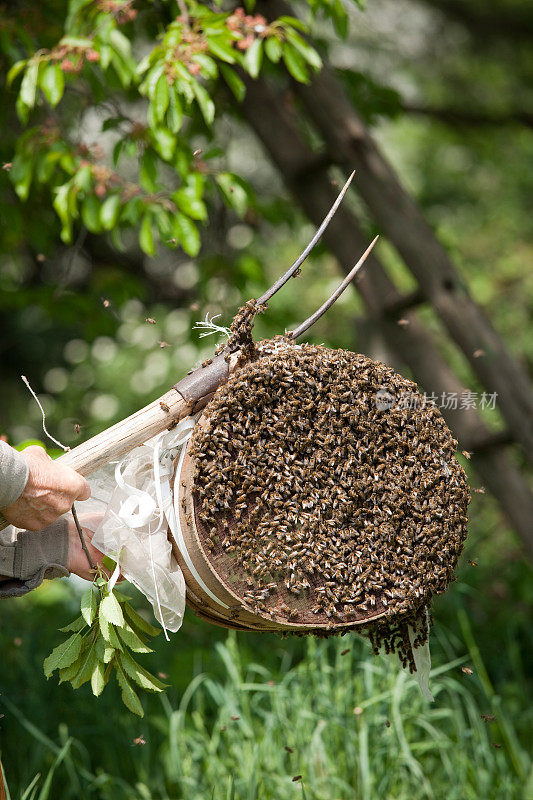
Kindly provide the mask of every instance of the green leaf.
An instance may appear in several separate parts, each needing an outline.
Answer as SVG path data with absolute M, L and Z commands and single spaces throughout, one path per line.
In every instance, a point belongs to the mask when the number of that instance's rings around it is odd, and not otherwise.
M 211 125 L 214 120 L 215 114 L 215 106 L 208 93 L 205 88 L 196 82 L 192 84 L 193 91 L 195 95 L 201 111 L 207 125 Z
M 348 31 L 348 15 L 341 0 L 334 0 L 331 13 L 335 29 L 339 36 L 345 38 Z
M 283 45 L 283 58 L 288 71 L 295 80 L 301 83 L 308 83 L 309 79 L 307 68 L 304 60 L 298 51 L 289 43 L 285 42 Z
M 224 36 L 208 36 L 207 41 L 210 52 L 220 60 L 232 64 L 236 62 L 236 53 Z
M 167 77 L 165 73 L 163 72 L 158 79 L 155 86 L 152 99 L 153 113 L 156 123 L 162 121 L 169 104 L 169 95 Z
M 117 664 L 117 680 L 121 689 L 121 697 L 126 707 L 133 713 L 141 717 L 144 717 L 144 712 L 138 696 L 129 682 L 120 664 Z
M 320 70 L 322 66 L 322 60 L 316 50 L 312 47 L 297 33 L 290 31 L 287 34 L 287 38 L 294 47 L 300 54 L 306 62 L 312 66 L 316 70 Z
M 147 213 L 143 217 L 140 228 L 139 235 L 139 244 L 144 253 L 150 256 L 155 256 L 155 249 L 152 228 L 152 223 L 151 214 Z
M 141 185 L 147 192 L 152 193 L 157 192 L 157 176 L 156 157 L 152 149 L 147 149 L 143 154 L 140 165 L 139 174 L 139 180 Z
M 113 590 L 114 594 L 117 599 L 122 604 L 130 601 L 131 597 L 120 591 L 115 587 Z M 111 562 L 112 566 L 108 566 L 104 561 L 108 557 L 104 557 L 103 562 L 107 569 L 112 573 L 116 566 L 116 562 L 109 558 L 109 562 Z
M 71 681 L 73 688 L 77 689 L 90 680 L 94 669 L 97 663 L 96 649 L 93 642 L 86 651 L 79 670 Z
M 113 648 L 118 650 L 122 650 L 122 646 L 119 639 L 116 631 L 112 624 L 110 624 L 103 616 L 99 616 L 98 620 L 101 633 L 105 641 Z
M 293 16 L 285 15 L 278 17 L 277 23 L 284 23 L 285 28 L 287 26 L 298 29 L 303 32 L 308 32 L 308 26 L 304 22 L 297 18 Z
M 32 109 L 35 103 L 39 66 L 39 61 L 34 59 L 28 61 L 28 65 L 21 84 L 20 93 L 20 97 L 21 101 L 27 108 Z
M 274 63 L 278 63 L 281 57 L 282 53 L 282 49 L 280 40 L 276 36 L 272 36 L 267 38 L 265 42 L 265 52 L 270 61 Z
M 248 207 L 248 193 L 234 174 L 222 172 L 216 176 L 216 181 L 227 203 L 231 207 L 242 217 L 245 213 Z
M 153 692 L 161 692 L 165 690 L 167 686 L 137 663 L 129 653 L 125 652 L 117 657 L 126 674 L 142 689 Z
M 172 159 L 176 145 L 176 138 L 168 128 L 158 127 L 151 130 L 154 141 L 154 145 L 157 151 L 160 155 L 162 159 L 168 162 Z
M 102 564 L 109 572 L 111 574 L 113 573 L 116 567 L 117 563 L 114 559 L 107 555 L 104 555 L 102 559 Z M 116 598 L 120 601 L 121 597 L 117 591 L 113 590 Z
M 114 146 L 112 152 L 113 163 L 116 167 L 123 149 L 125 148 L 127 143 L 124 139 L 119 139 Z
M 72 36 L 63 36 L 59 43 L 61 45 L 66 45 L 70 48 L 79 48 L 83 49 L 92 48 L 94 44 L 93 40 L 89 38 L 80 37 Z
M 82 596 L 81 601 L 81 614 L 87 625 L 90 627 L 95 619 L 97 608 L 97 601 L 95 591 L 95 589 L 92 584 Z
M 118 194 L 114 194 L 109 196 L 102 205 L 100 211 L 100 221 L 104 230 L 111 230 L 117 223 L 121 210 L 121 202 Z
M 179 208 L 182 211 L 190 217 L 197 220 L 205 220 L 207 217 L 207 210 L 205 205 L 202 201 L 191 195 L 190 191 L 186 189 L 181 189 L 172 194 L 172 198 Z
M 54 670 L 69 666 L 77 659 L 80 654 L 82 646 L 82 638 L 79 633 L 75 633 L 64 642 L 57 646 L 45 660 L 43 666 L 45 675 L 48 679 Z
M 64 668 L 59 669 L 59 684 L 66 682 L 70 682 L 76 676 L 80 669 L 84 661 L 86 649 L 82 649 L 82 651 L 74 663 L 69 666 Z
M 151 637 L 158 636 L 161 632 L 161 628 L 156 628 L 148 622 L 132 607 L 130 603 L 126 602 L 124 605 L 124 613 L 127 620 L 134 629 Z
M 189 217 L 177 212 L 173 220 L 172 229 L 174 236 L 180 243 L 185 252 L 193 257 L 197 255 L 200 249 L 200 236 L 196 227 Z
M 82 616 L 78 616 L 73 622 L 68 625 L 64 627 L 59 629 L 62 633 L 73 632 L 78 632 L 82 630 L 86 626 L 86 622 Z
M 261 67 L 263 56 L 262 39 L 256 38 L 245 54 L 243 65 L 246 70 L 250 75 L 254 79 L 258 77 Z
M 64 75 L 59 64 L 55 63 L 51 63 L 46 66 L 40 79 L 39 84 L 46 98 L 52 107 L 56 106 L 62 98 L 65 84 Z
M 183 113 L 179 97 L 174 87 L 169 87 L 169 105 L 167 113 L 167 123 L 170 129 L 173 133 L 177 133 L 181 127 L 183 119 Z
M 90 232 L 97 233 L 101 232 L 102 228 L 100 220 L 100 203 L 94 194 L 89 194 L 84 200 L 81 207 L 81 215 L 83 223 Z
M 25 67 L 27 63 L 27 59 L 23 59 L 16 62 L 9 70 L 7 74 L 6 81 L 7 86 L 10 87 L 13 82 L 16 78 L 22 71 Z
M 89 192 L 91 188 L 92 182 L 92 170 L 89 164 L 80 167 L 73 177 L 73 184 L 85 192 Z
M 70 184 L 65 184 L 55 189 L 55 196 L 53 201 L 53 205 L 62 223 L 61 238 L 65 243 L 70 243 L 71 239 L 71 217 L 69 207 L 69 193 L 71 188 Z
M 234 70 L 227 66 L 221 63 L 220 68 L 221 74 L 232 92 L 238 101 L 242 102 L 246 93 L 246 87 L 244 83 Z
M 117 633 L 126 646 L 134 652 L 139 653 L 149 653 L 154 651 L 151 648 L 147 647 L 143 640 L 134 631 L 131 626 L 128 625 L 123 628 L 118 629 Z
M 96 639 L 95 643 L 97 658 L 105 664 L 110 663 L 116 651 L 114 647 L 109 644 L 103 637 L 100 632 Z
M 118 601 L 111 591 L 101 602 L 99 608 L 99 617 L 102 617 L 109 623 L 116 626 L 121 627 L 125 624 L 125 622 L 122 610 Z
M 10 178 L 20 199 L 25 201 L 28 197 L 31 184 L 33 168 L 34 163 L 33 158 L 29 156 L 24 152 L 16 155 L 10 173 Z
M 185 178 L 187 193 L 192 195 L 197 199 L 202 199 L 205 183 L 205 176 L 198 172 L 188 172 Z
M 193 60 L 201 66 L 202 70 L 202 74 L 207 78 L 216 79 L 218 75 L 218 68 L 216 63 L 213 59 L 206 55 L 201 53 L 197 53 L 193 56 Z
M 105 674 L 105 665 L 100 661 L 98 661 L 95 666 L 91 676 L 91 688 L 93 693 L 97 698 L 101 694 L 106 685 Z
M 127 62 L 131 56 L 131 44 L 128 38 L 114 27 L 109 34 L 109 41 L 114 50 L 121 56 L 123 60 Z M 92 40 L 91 45 L 92 47 Z

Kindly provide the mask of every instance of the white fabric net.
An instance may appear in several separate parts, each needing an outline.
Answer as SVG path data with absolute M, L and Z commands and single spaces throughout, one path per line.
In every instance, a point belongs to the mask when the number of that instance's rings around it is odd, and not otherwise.
M 172 462 L 190 437 L 197 418 L 189 417 L 171 431 L 159 435 L 131 452 L 119 462 L 112 463 L 94 473 L 89 479 L 92 492 L 91 499 L 83 504 L 85 510 L 100 514 L 100 520 L 92 540 L 94 546 L 117 562 L 124 577 L 138 588 L 152 604 L 155 616 L 166 631 L 176 632 L 181 626 L 184 614 L 186 589 L 183 574 L 172 552 L 172 548 L 167 536 L 167 526 L 172 514 L 173 501 L 170 483 Z

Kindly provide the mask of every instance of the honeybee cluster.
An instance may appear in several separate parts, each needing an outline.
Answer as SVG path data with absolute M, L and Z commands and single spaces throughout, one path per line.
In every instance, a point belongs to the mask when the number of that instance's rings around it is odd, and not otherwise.
M 404 665 L 412 665 L 412 653 L 406 625 L 414 626 L 419 644 L 427 637 L 426 610 L 433 596 L 446 590 L 465 539 L 469 494 L 465 474 L 455 458 L 456 444 L 436 406 L 405 408 L 396 403 L 381 405 L 378 397 L 418 392 L 417 386 L 381 363 L 351 352 L 318 346 L 290 344 L 283 336 L 257 345 L 256 360 L 246 362 L 217 392 L 207 408 L 207 424 L 196 429 L 189 450 L 195 459 L 194 494 L 197 522 L 206 552 L 214 556 L 226 555 L 227 576 L 249 610 L 273 619 L 336 629 L 339 624 L 363 625 L 375 648 L 398 652 Z

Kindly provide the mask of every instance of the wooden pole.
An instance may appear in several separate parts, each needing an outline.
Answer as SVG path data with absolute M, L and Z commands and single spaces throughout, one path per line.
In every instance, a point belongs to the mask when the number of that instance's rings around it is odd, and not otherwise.
M 108 463 L 117 459 L 139 446 L 166 429 L 170 430 L 186 417 L 203 409 L 219 386 L 226 381 L 237 363 L 239 356 L 238 350 L 229 357 L 220 355 L 206 362 L 200 367 L 190 373 L 161 397 L 133 414 L 61 456 L 57 460 L 86 476 Z M 0 531 L 9 523 L 0 524 Z

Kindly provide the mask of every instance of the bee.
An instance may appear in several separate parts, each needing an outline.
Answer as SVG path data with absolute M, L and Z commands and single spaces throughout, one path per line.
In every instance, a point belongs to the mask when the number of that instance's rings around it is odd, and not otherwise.
M 160 404 L 161 409 L 166 413 L 168 413 L 170 412 L 170 408 L 169 407 L 164 401 L 160 401 L 159 406 Z

